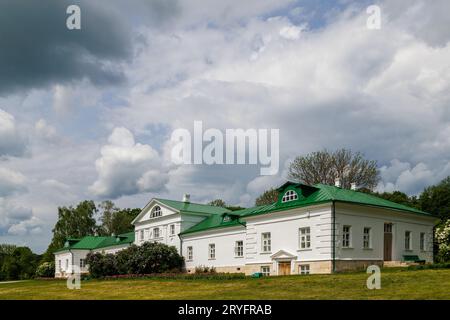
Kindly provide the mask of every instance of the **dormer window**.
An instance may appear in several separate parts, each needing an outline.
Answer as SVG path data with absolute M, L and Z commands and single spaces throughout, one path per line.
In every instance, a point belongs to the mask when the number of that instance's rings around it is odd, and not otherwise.
M 223 218 L 223 222 L 227 222 L 231 221 L 231 217 L 230 216 L 226 216 Z
M 283 196 L 282 199 L 282 203 L 293 201 L 298 199 L 298 196 L 296 192 L 292 190 L 288 190 Z
M 161 207 L 159 206 L 155 206 L 152 210 L 150 216 L 150 218 L 153 218 L 162 216 L 162 214 Z

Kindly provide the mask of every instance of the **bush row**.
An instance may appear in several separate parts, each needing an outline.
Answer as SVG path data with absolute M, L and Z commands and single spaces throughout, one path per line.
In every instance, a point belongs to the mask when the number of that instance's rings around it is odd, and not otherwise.
M 450 268 L 450 262 L 445 262 L 447 263 L 436 263 L 432 264 L 416 265 L 412 265 L 407 267 L 408 270 L 416 270 L 435 269 L 446 269 Z
M 88 253 L 86 261 L 89 266 L 89 271 L 92 278 L 102 278 L 115 275 L 127 275 L 131 274 L 136 275 L 167 273 L 168 272 L 173 273 L 180 272 L 183 264 L 183 258 L 178 253 L 175 247 L 170 246 L 160 243 L 147 242 L 139 246 L 133 245 L 128 248 L 118 252 L 117 254 Z

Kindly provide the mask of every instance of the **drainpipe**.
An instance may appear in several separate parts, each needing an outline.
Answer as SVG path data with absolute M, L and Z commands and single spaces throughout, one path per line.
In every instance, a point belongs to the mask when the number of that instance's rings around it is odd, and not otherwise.
M 335 259 L 336 251 L 336 230 L 335 226 L 336 226 L 335 207 L 335 202 L 333 199 L 332 204 L 332 273 L 335 273 L 336 271 L 336 263 Z

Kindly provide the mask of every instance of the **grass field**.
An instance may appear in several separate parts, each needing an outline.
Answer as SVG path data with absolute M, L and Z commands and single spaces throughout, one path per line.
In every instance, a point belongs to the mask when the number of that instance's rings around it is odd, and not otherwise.
M 381 290 L 367 290 L 366 285 L 367 273 L 348 273 L 344 274 L 271 277 L 256 279 L 251 278 L 234 280 L 178 280 L 144 279 L 94 280 L 82 281 L 81 290 L 68 290 L 64 280 L 35 280 L 13 283 L 0 283 L 0 299 L 221 299 L 369 299 L 450 299 L 450 269 L 417 270 L 383 269 L 381 279 Z

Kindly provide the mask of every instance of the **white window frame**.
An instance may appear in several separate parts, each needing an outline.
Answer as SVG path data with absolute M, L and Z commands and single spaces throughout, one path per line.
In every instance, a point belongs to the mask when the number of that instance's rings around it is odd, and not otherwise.
M 192 246 L 188 246 L 187 249 L 187 261 L 192 261 L 193 259 L 193 248 Z
M 270 266 L 261 266 L 260 269 L 261 274 L 264 276 L 270 276 Z
M 171 236 L 175 235 L 175 224 L 171 224 L 169 228 L 170 228 L 170 234 Z
M 308 264 L 301 264 L 303 265 L 299 265 L 299 274 L 303 275 L 310 274 L 310 265 Z
M 282 198 L 282 203 L 284 203 L 292 201 L 298 200 L 298 193 L 293 190 L 289 190 L 285 192 Z
M 235 257 L 243 257 L 244 255 L 244 251 L 243 240 L 239 240 L 235 242 Z
M 412 251 L 412 232 L 408 230 L 405 231 L 404 240 L 405 250 L 408 251 Z
M 215 260 L 216 256 L 215 243 L 210 243 L 208 246 L 208 259 L 211 260 Z
M 342 248 L 351 248 L 352 246 L 352 236 L 351 231 L 352 229 L 350 225 L 343 225 L 342 231 L 343 229 L 342 238 Z M 346 228 L 348 228 L 348 231 L 346 231 Z
M 311 248 L 311 232 L 310 227 L 301 227 L 303 228 L 299 228 L 299 250 L 307 250 Z
M 140 232 L 139 235 L 139 237 L 140 241 L 144 241 L 144 229 L 142 229 L 138 232 Z
M 86 267 L 86 259 L 84 259 L 80 258 L 79 266 L 81 270 L 82 269 Z
M 153 227 L 153 238 L 156 239 L 157 239 L 161 237 L 160 233 L 160 229 L 159 227 L 155 227 L 154 229 Z
M 58 261 L 58 270 L 61 271 L 62 269 L 62 262 L 60 258 Z
M 67 271 L 69 268 L 69 259 L 66 259 L 65 262 L 65 270 Z
M 262 253 L 270 253 L 271 251 L 271 233 L 269 232 L 265 232 L 261 234 L 261 249 Z
M 421 232 L 420 235 L 420 240 L 419 238 L 420 244 L 419 244 L 420 246 L 420 250 L 422 251 L 426 251 L 426 234 L 425 232 Z
M 364 227 L 363 230 L 363 249 L 371 249 L 372 247 L 372 239 L 371 235 L 372 231 L 371 227 Z M 368 232 L 365 231 L 368 230 Z

